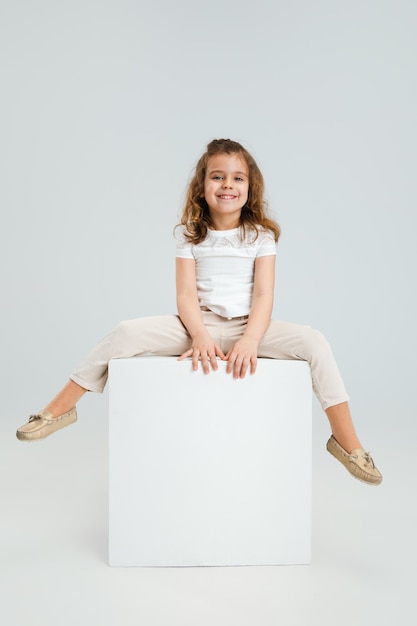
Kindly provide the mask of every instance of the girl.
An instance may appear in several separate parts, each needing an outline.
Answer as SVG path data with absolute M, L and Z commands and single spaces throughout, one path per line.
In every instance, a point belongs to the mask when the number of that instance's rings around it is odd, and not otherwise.
M 192 370 L 197 370 L 199 362 L 205 373 L 218 368 L 217 359 L 227 360 L 226 372 L 237 378 L 244 378 L 247 372 L 255 373 L 258 356 L 279 359 L 298 359 L 308 361 L 311 367 L 313 388 L 329 420 L 332 434 L 327 444 L 328 451 L 340 461 L 353 476 L 369 484 L 378 485 L 383 480 L 371 457 L 363 448 L 357 436 L 350 413 L 347 393 L 328 343 L 319 332 L 309 327 L 271 319 L 273 300 L 276 245 L 280 232 L 278 225 L 267 216 L 262 175 L 254 159 L 242 145 L 229 139 L 219 139 L 211 142 L 197 164 L 193 179 L 190 184 L 177 238 L 176 273 L 178 315 L 143 318 L 122 322 L 91 351 L 71 376 L 69 382 L 48 405 L 17 430 L 19 440 L 39 440 L 77 420 L 76 404 L 86 391 L 102 392 L 107 380 L 108 363 L 110 359 L 143 355 L 179 356 L 179 361 L 191 356 Z

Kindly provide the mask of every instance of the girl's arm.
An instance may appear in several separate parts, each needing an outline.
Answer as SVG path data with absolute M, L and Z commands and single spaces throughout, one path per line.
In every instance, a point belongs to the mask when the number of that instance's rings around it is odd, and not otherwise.
M 269 255 L 255 259 L 254 287 L 253 292 L 252 305 L 245 332 L 228 353 L 225 358 L 228 362 L 226 370 L 228 374 L 233 371 L 234 378 L 243 378 L 250 366 L 250 373 L 255 374 L 257 363 L 257 352 L 258 346 L 270 323 L 273 305 L 275 274 L 275 255 Z
M 198 362 L 200 358 L 204 373 L 210 373 L 209 362 L 214 370 L 218 370 L 216 355 L 225 360 L 225 355 L 210 335 L 204 325 L 197 294 L 195 260 L 186 258 L 176 258 L 176 282 L 177 304 L 178 312 L 181 320 L 193 340 L 191 348 L 181 355 L 178 360 L 182 360 L 192 355 L 192 366 L 194 370 L 198 370 Z

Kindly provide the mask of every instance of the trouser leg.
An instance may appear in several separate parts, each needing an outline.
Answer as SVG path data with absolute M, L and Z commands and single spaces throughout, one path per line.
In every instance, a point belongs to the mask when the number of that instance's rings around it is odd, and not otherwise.
M 347 401 L 349 398 L 337 365 L 328 342 L 320 332 L 308 326 L 274 320 L 273 319 L 258 347 L 258 356 L 279 359 L 295 359 L 308 361 L 311 368 L 313 389 L 324 411 L 331 406 Z
M 191 346 L 191 339 L 178 316 L 174 315 L 147 317 L 124 321 L 119 324 L 92 349 L 75 370 L 70 377 L 74 382 L 91 391 L 102 392 L 107 381 L 109 360 L 113 358 L 126 358 L 139 355 L 179 356 Z

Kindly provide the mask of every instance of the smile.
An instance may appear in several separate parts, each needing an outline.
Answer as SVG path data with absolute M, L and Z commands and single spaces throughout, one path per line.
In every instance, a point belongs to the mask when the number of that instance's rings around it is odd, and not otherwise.
M 234 199 L 238 196 L 230 195 L 218 195 L 218 198 L 225 200 L 229 200 Z

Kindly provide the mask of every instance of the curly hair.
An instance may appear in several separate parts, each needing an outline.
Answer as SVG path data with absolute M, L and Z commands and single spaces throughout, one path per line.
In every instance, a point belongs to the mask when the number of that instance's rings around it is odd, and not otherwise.
M 204 186 L 208 162 L 211 157 L 221 154 L 236 154 L 241 156 L 246 163 L 249 171 L 249 188 L 248 199 L 241 211 L 240 222 L 244 236 L 248 228 L 254 232 L 256 240 L 260 229 L 266 229 L 273 232 L 276 242 L 280 235 L 280 226 L 267 215 L 268 208 L 264 196 L 264 182 L 262 174 L 254 159 L 250 154 L 241 144 L 230 139 L 216 139 L 207 144 L 207 149 L 197 163 L 193 177 L 188 187 L 187 196 L 180 223 L 185 226 L 185 236 L 192 244 L 198 244 L 206 238 L 208 229 L 213 227 L 207 202 L 204 196 Z

